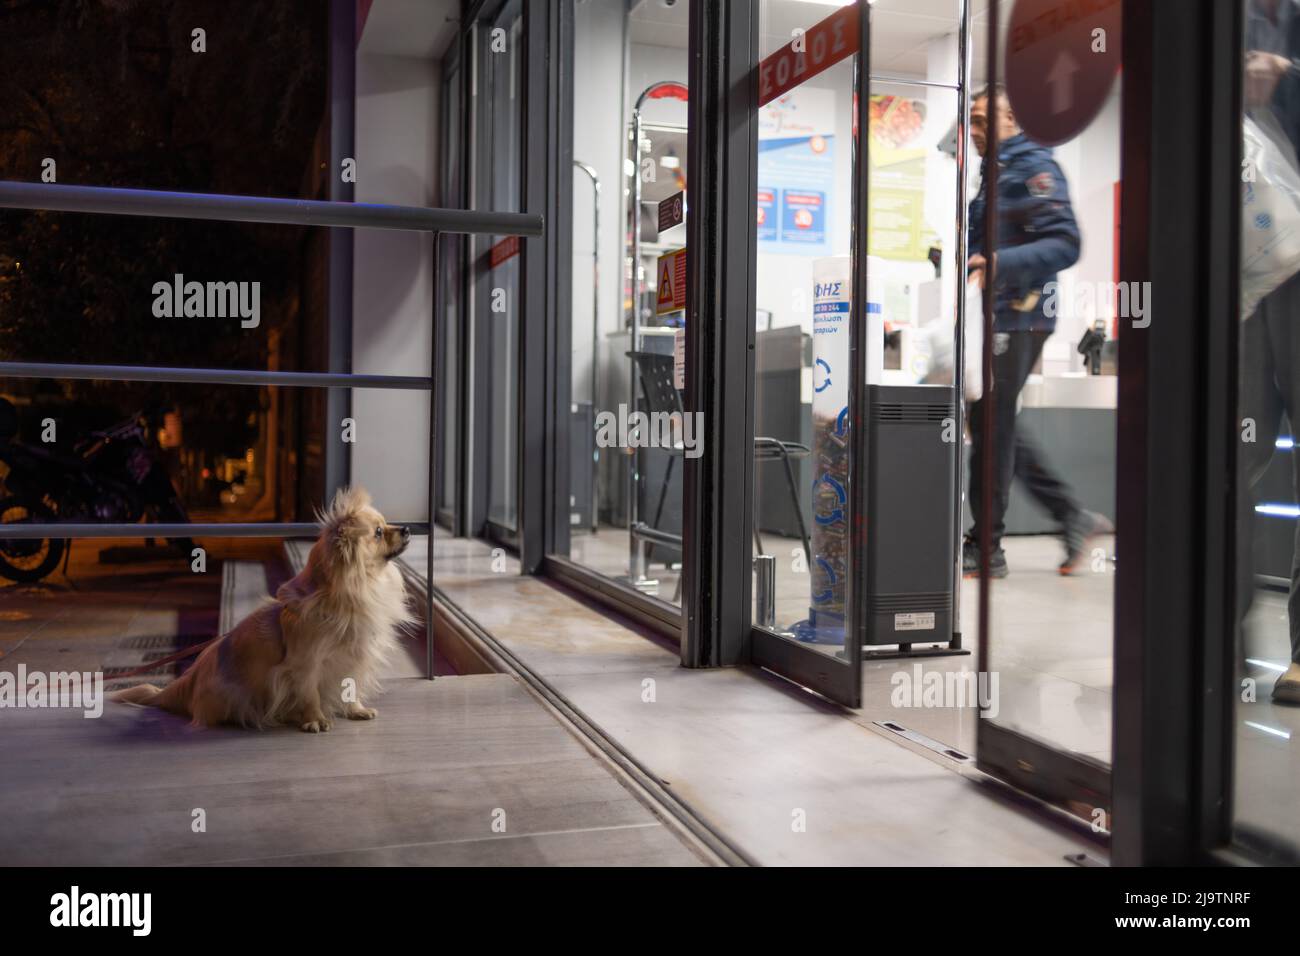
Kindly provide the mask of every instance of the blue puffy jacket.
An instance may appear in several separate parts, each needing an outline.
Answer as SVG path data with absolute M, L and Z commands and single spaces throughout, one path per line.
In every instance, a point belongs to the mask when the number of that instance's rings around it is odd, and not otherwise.
M 1070 201 L 1067 183 L 1049 148 L 1037 144 L 1022 133 L 999 143 L 997 280 L 995 300 L 995 331 L 1054 331 L 1055 317 L 1044 314 L 1044 286 L 1057 280 L 1057 273 L 1078 261 L 1082 241 Z M 986 194 L 985 160 L 979 192 L 970 205 L 968 253 L 984 255 Z

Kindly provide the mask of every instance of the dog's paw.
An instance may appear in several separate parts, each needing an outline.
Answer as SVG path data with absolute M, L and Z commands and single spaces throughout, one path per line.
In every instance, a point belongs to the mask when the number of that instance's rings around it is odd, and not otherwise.
M 353 720 L 374 720 L 377 716 L 377 710 L 372 708 L 359 705 L 355 705 L 347 711 L 347 718 Z
M 327 718 L 323 718 L 308 720 L 300 725 L 300 731 L 311 733 L 318 733 L 330 731 L 332 724 Z

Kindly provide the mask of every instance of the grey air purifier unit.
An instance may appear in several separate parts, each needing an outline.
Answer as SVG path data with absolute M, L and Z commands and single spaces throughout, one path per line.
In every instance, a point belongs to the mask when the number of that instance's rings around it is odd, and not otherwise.
M 949 643 L 952 639 L 956 536 L 954 520 L 956 455 L 963 441 L 955 426 L 954 389 L 952 385 L 874 386 L 869 386 L 869 431 L 866 548 L 867 619 L 864 645 L 899 645 L 904 652 L 913 644 Z

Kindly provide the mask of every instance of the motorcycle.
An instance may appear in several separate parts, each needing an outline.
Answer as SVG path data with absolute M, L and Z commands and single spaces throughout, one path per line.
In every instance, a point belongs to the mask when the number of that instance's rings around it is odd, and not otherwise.
M 162 463 L 149 441 L 150 415 L 142 411 L 107 429 L 93 432 L 76 443 L 71 455 L 12 441 L 14 429 L 0 435 L 0 460 L 8 469 L 0 489 L 0 523 L 136 523 L 143 518 L 162 523 L 189 523 L 188 515 Z M 52 537 L 39 539 L 0 539 L 0 576 L 22 583 L 36 583 L 56 569 L 70 547 L 70 540 Z M 194 545 L 189 538 L 168 540 L 187 554 Z

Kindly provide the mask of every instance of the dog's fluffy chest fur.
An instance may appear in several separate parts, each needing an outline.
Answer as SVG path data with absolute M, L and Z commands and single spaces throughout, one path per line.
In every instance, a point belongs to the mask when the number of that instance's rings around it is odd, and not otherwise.
M 299 667 L 305 664 L 316 671 L 322 707 L 328 714 L 341 715 L 350 701 L 358 701 L 377 692 L 380 676 L 398 646 L 399 628 L 409 620 L 402 577 L 396 566 L 389 564 L 377 575 L 367 580 L 334 582 L 334 587 L 315 586 L 310 577 L 313 570 L 310 566 L 279 593 L 287 597 L 311 589 L 295 607 L 292 598 L 285 605 L 287 614 L 299 613 L 302 619 L 291 626 L 313 636 L 312 644 L 291 656 L 287 646 L 283 667 Z M 283 701 L 292 708 L 295 701 Z

